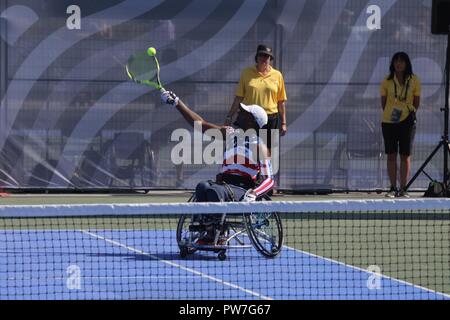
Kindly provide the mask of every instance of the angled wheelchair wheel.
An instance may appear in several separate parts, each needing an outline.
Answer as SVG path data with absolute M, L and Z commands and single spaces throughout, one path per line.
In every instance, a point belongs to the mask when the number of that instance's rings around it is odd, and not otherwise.
M 178 222 L 176 235 L 178 246 L 180 250 L 180 255 L 183 259 L 189 254 L 196 252 L 197 250 L 190 245 L 196 241 L 200 236 L 200 232 L 196 232 L 191 230 L 192 220 L 192 215 L 182 215 Z
M 191 226 L 193 222 L 193 215 L 182 215 L 179 219 L 177 226 L 176 237 L 179 249 L 180 249 L 180 255 L 183 259 L 189 254 L 196 252 L 197 250 L 189 245 L 196 241 L 200 236 L 200 232 L 193 231 Z M 195 194 L 187 201 L 190 202 L 195 202 Z
M 255 249 L 260 253 L 266 257 L 272 258 L 277 256 L 281 251 L 283 243 L 283 228 L 280 216 L 277 212 L 263 212 L 259 213 L 252 213 L 243 215 L 249 237 Z M 260 201 L 270 201 L 270 198 L 266 196 Z
M 256 250 L 266 257 L 272 258 L 278 255 L 281 250 L 283 242 L 283 227 L 278 213 L 274 212 L 269 212 L 265 213 L 253 213 L 245 215 L 246 227 L 251 241 Z

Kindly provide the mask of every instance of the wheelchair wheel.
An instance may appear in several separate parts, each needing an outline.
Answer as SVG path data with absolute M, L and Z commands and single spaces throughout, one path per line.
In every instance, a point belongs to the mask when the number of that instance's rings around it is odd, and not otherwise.
M 183 259 L 189 254 L 191 254 L 197 251 L 197 250 L 189 245 L 194 242 L 200 237 L 200 232 L 194 232 L 190 231 L 190 226 L 192 222 L 192 215 L 182 215 L 178 222 L 176 235 L 177 241 L 180 251 L 180 255 Z
M 176 236 L 177 241 L 180 251 L 180 256 L 183 258 L 187 257 L 188 254 L 191 254 L 197 251 L 195 248 L 188 246 L 193 242 L 200 236 L 200 232 L 191 232 L 189 227 L 192 223 L 192 215 L 182 215 L 179 219 L 177 227 Z M 195 194 L 193 194 L 187 202 L 195 202 Z
M 283 242 L 283 229 L 281 220 L 278 213 L 274 212 L 267 213 L 253 213 L 244 215 L 245 222 L 248 234 L 253 245 L 258 252 L 267 257 L 272 258 L 277 256 L 281 250 Z

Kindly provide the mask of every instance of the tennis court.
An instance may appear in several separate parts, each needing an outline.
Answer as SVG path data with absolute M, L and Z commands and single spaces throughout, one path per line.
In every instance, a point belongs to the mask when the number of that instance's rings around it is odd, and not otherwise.
M 268 260 L 253 249 L 229 250 L 226 261 L 219 261 L 216 254 L 209 252 L 197 252 L 185 258 L 180 257 L 175 234 L 179 213 L 190 209 L 181 202 L 189 193 L 172 193 L 143 196 L 92 196 L 82 197 L 77 195 L 41 197 L 20 195 L 2 199 L 0 227 L 0 299 L 7 299 L 446 299 L 450 298 L 450 240 L 450 218 L 445 199 L 438 200 L 420 199 L 403 200 L 402 208 L 418 207 L 416 212 L 407 209 L 395 210 L 398 202 L 372 198 L 348 200 L 329 196 L 310 197 L 300 196 L 274 197 L 273 204 L 288 211 L 281 215 L 284 227 L 284 246 L 280 256 Z M 155 209 L 158 200 L 174 203 L 161 204 L 163 208 Z M 374 200 L 378 209 L 374 211 L 368 209 Z M 378 266 L 380 270 L 367 270 L 372 265 Z
M 430 23 L 440 11 L 433 0 L 320 1 L 132 0 L 94 1 L 80 0 L 75 4 L 59 0 L 0 0 L 0 299 L 146 299 L 203 300 L 256 299 L 260 300 L 387 299 L 450 299 L 450 201 L 445 198 L 422 199 L 432 180 L 437 194 L 444 197 L 450 177 L 447 152 L 437 152 L 436 145 L 447 147 L 448 116 L 445 38 L 430 29 Z M 189 232 L 209 233 L 195 224 L 197 217 L 226 213 L 229 220 L 241 221 L 237 248 L 228 248 L 223 262 L 218 252 L 197 250 L 182 258 L 182 242 L 177 237 L 180 217 L 190 217 Z M 271 135 L 270 159 L 256 155 L 259 165 L 236 163 L 227 168 L 224 155 L 239 147 L 224 123 L 243 129 L 273 127 L 247 107 L 256 104 L 263 107 L 283 136 Z M 251 188 L 237 203 L 193 203 L 188 201 L 199 182 L 213 180 Z M 392 158 L 387 156 L 381 122 L 396 124 L 411 119 L 408 141 L 412 148 L 411 159 L 403 159 L 394 173 Z M 276 258 L 266 258 L 258 252 L 251 226 L 269 230 L 274 226 L 264 215 L 280 216 L 283 228 L 276 226 L 284 245 Z M 244 74 L 253 67 L 264 78 L 258 96 L 272 96 L 271 107 L 263 100 L 247 101 L 248 94 L 241 94 L 239 87 Z M 401 181 L 398 199 L 385 198 L 397 173 L 404 178 L 410 163 L 409 184 Z M 392 72 L 395 51 L 405 51 L 409 67 Z M 253 201 L 273 187 L 284 192 L 268 201 Z M 218 140 L 202 133 L 209 126 L 222 128 Z M 380 108 L 380 89 L 394 100 Z M 248 159 L 250 141 L 259 136 L 253 134 L 240 151 Z M 199 130 L 190 127 L 200 117 L 209 123 Z M 235 184 L 216 177 L 219 171 L 233 176 Z M 264 244 L 273 240 L 258 228 Z M 241 110 L 231 116 L 232 105 Z M 402 89 L 397 92 L 396 78 Z

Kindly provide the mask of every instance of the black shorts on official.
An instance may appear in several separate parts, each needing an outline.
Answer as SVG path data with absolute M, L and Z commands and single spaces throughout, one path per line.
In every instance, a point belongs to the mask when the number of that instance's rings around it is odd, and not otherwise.
M 276 113 L 274 114 L 268 115 L 267 131 L 267 146 L 270 151 L 272 147 L 272 130 L 277 130 L 278 132 L 278 140 L 277 138 L 276 140 L 274 136 L 275 141 L 273 141 L 273 145 L 274 147 L 279 145 L 279 136 L 280 122 L 279 115 L 280 114 Z
M 411 155 L 412 149 L 416 128 L 415 120 L 415 116 L 412 112 L 408 118 L 403 121 L 399 123 L 382 123 L 382 130 L 384 141 L 386 154 L 398 154 L 407 156 Z

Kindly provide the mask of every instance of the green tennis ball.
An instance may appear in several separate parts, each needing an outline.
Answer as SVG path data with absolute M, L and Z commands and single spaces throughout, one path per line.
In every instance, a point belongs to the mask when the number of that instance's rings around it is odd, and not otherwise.
M 150 47 L 149 49 L 148 47 L 147 54 L 150 56 L 152 56 L 156 55 L 156 49 L 154 47 Z

